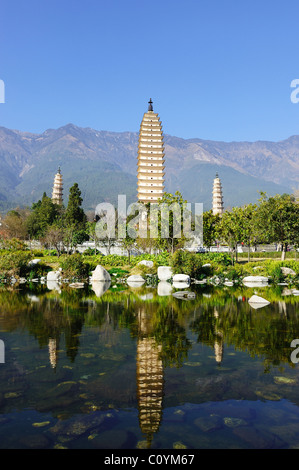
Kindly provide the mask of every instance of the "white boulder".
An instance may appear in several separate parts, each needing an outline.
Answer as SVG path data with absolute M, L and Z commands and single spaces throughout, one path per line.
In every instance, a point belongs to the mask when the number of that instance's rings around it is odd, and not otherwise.
M 175 274 L 172 279 L 173 279 L 173 282 L 179 282 L 190 283 L 190 276 L 185 274 Z
M 263 298 L 259 296 L 255 295 L 253 295 L 248 301 L 248 302 L 252 307 L 256 309 L 261 308 L 265 306 L 270 304 L 270 302 Z
M 28 266 L 33 266 L 39 264 L 41 261 L 41 259 L 34 259 L 30 261 L 29 260 Z
M 52 281 L 57 282 L 61 280 L 61 272 L 59 271 L 51 271 L 47 273 L 47 281 Z
M 137 287 L 137 288 L 142 286 L 145 282 L 144 278 L 140 275 L 132 275 L 127 278 L 127 283 L 129 286 L 134 288 Z
M 111 282 L 111 278 L 110 275 L 106 269 L 100 265 L 97 265 L 96 269 L 92 272 L 91 281 L 92 282 Z
M 264 287 L 268 285 L 268 281 L 269 281 L 268 277 L 260 276 L 248 276 L 243 279 L 243 284 L 247 287 Z
M 285 275 L 290 275 L 295 276 L 296 274 L 296 272 L 290 268 L 286 267 L 281 267 L 281 270 L 283 274 L 283 275 L 287 276 Z
M 154 264 L 153 261 L 149 260 L 143 260 L 139 262 L 138 265 L 143 265 L 149 268 L 152 268 Z
M 159 266 L 157 271 L 158 279 L 161 281 L 166 281 L 172 278 L 173 274 L 172 268 L 169 266 Z

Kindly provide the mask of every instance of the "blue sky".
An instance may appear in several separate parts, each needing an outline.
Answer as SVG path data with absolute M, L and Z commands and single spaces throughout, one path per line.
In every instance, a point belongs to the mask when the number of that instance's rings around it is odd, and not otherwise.
M 71 122 L 79 126 L 112 131 L 137 131 L 150 96 L 163 123 L 164 133 L 180 137 L 230 141 L 280 140 L 299 133 L 299 105 L 291 102 L 291 81 L 299 77 L 299 1 L 293 0 L 116 0 L 1 0 L 0 25 L 0 77 L 5 83 L 5 103 L 0 105 L 0 126 L 38 133 L 50 128 L 56 128 Z

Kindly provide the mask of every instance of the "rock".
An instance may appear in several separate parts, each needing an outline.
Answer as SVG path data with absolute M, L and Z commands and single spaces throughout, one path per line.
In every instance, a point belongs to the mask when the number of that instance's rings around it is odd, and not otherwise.
M 207 283 L 207 280 L 205 279 L 201 280 L 197 280 L 195 279 L 191 281 L 195 284 L 202 285 L 203 285 Z
M 230 287 L 234 286 L 234 282 L 232 281 L 225 281 L 224 284 L 225 286 Z
M 92 446 L 97 449 L 121 449 L 126 448 L 126 443 L 129 441 L 130 437 L 129 433 L 125 430 L 121 430 L 111 429 L 113 430 L 108 430 L 102 432 L 92 439 Z
M 100 265 L 97 265 L 96 269 L 92 272 L 91 281 L 94 282 L 111 282 L 111 278 L 110 275 L 106 269 Z
M 296 274 L 296 272 L 290 268 L 286 267 L 281 267 L 281 272 L 282 270 L 283 275 L 290 275 L 295 276 Z
M 211 267 L 211 264 L 209 263 L 207 263 L 202 266 L 204 268 Z
M 167 296 L 171 295 L 173 289 L 171 284 L 169 282 L 165 281 L 161 281 L 158 283 L 157 290 L 158 296 Z
M 78 288 L 76 289 L 83 288 L 84 288 L 84 283 L 76 282 L 77 283 L 73 283 L 69 284 L 69 287 L 74 288 Z
M 255 295 L 253 295 L 248 301 L 248 302 L 252 307 L 256 309 L 261 308 L 265 306 L 270 304 L 270 302 L 263 298 L 259 296 Z
M 34 266 L 40 263 L 41 261 L 41 259 L 35 259 L 31 260 L 28 264 L 28 266 Z
M 136 288 L 140 287 L 145 283 L 145 279 L 140 275 L 132 275 L 127 278 L 127 284 L 131 287 Z
M 296 380 L 294 379 L 283 376 L 275 376 L 274 378 L 274 382 L 277 384 L 291 384 L 296 383 Z
M 173 443 L 173 449 L 187 449 L 187 446 L 181 442 L 180 441 L 176 441 L 178 442 Z
M 54 434 L 71 437 L 78 437 L 86 433 L 89 433 L 96 428 L 101 426 L 108 420 L 113 420 L 113 416 L 109 417 L 97 411 L 96 412 L 85 415 L 81 417 L 76 415 L 75 417 L 65 421 L 58 421 L 49 431 Z
M 299 294 L 299 290 L 293 289 L 292 288 L 292 293 L 293 295 L 298 296 Z
M 56 282 L 61 280 L 61 272 L 59 271 L 51 271 L 47 273 L 47 281 L 56 281 Z
M 211 415 L 208 417 L 200 417 L 195 420 L 194 423 L 201 431 L 206 432 L 212 432 L 221 429 L 223 426 L 222 421 L 220 417 L 215 415 Z
M 178 289 L 186 289 L 190 287 L 190 283 L 184 282 L 173 282 L 172 284 L 173 288 Z
M 111 282 L 109 281 L 103 282 L 93 281 L 91 284 L 92 289 L 97 297 L 101 297 L 109 288 L 111 284 Z
M 240 426 L 247 426 L 248 423 L 244 420 L 239 418 L 229 417 L 225 417 L 224 420 L 224 424 L 228 427 L 234 428 Z
M 139 262 L 138 265 L 143 265 L 149 268 L 152 268 L 154 264 L 153 261 L 149 260 L 143 260 Z
M 243 283 L 248 283 L 256 285 L 257 284 L 267 284 L 269 280 L 268 277 L 260 276 L 247 276 L 243 278 Z
M 166 281 L 171 279 L 173 275 L 173 272 L 171 267 L 169 266 L 159 266 L 157 271 L 158 279 L 161 281 Z
M 179 282 L 190 283 L 190 276 L 185 274 L 175 274 L 173 277 L 173 282 Z
M 186 300 L 191 300 L 195 299 L 196 296 L 194 292 L 182 291 L 180 292 L 176 292 L 172 294 L 175 297 L 179 299 Z

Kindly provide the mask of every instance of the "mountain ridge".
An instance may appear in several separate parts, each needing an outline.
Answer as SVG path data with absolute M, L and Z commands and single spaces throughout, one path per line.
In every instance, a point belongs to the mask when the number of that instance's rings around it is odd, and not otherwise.
M 123 131 L 119 132 L 96 130 L 89 127 L 83 128 L 70 123 L 55 129 L 48 129 L 39 134 L 8 129 L 0 126 L 0 202 L 28 205 L 39 199 L 45 190 L 50 196 L 55 173 L 60 165 L 63 174 L 65 200 L 69 188 L 75 181 L 79 184 L 86 209 L 94 208 L 99 202 L 106 201 L 116 203 L 118 194 L 127 194 L 128 204 L 136 200 L 137 190 L 137 168 L 138 132 Z M 180 190 L 185 198 L 192 202 L 203 202 L 208 210 L 211 206 L 211 199 L 213 179 L 217 170 L 222 181 L 226 207 L 257 201 L 257 190 L 266 192 L 270 195 L 285 192 L 292 192 L 299 187 L 299 136 L 293 136 L 278 142 L 263 141 L 249 142 L 227 142 L 206 140 L 198 138 L 186 139 L 164 134 L 166 175 L 165 180 L 166 191 L 173 192 Z

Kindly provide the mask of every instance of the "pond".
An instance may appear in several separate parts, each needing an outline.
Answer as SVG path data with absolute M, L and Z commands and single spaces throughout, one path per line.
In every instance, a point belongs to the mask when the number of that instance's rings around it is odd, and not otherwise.
M 258 289 L 196 286 L 188 299 L 158 294 L 157 289 L 147 287 L 127 289 L 113 286 L 104 293 L 93 291 L 90 286 L 78 290 L 65 286 L 58 291 L 34 283 L 30 286 L 0 289 L 0 338 L 5 344 L 5 362 L 0 364 L 0 449 L 214 449 L 299 448 L 299 418 L 298 365 L 291 360 L 291 342 L 299 336 L 299 297 L 284 295 L 283 287 Z M 253 309 L 247 301 L 254 292 L 267 298 L 271 304 L 258 309 Z

